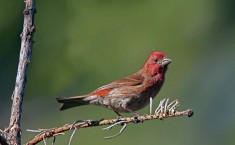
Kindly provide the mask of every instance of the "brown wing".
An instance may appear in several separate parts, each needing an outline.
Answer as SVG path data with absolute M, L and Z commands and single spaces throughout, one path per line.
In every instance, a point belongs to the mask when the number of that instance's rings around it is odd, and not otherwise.
M 115 81 L 109 84 L 103 86 L 96 89 L 93 93 L 105 90 L 111 90 L 113 88 L 117 88 L 125 86 L 134 86 L 141 85 L 143 83 L 144 79 L 144 77 L 140 74 L 142 74 L 140 70 L 139 72 L 136 73 L 123 79 Z

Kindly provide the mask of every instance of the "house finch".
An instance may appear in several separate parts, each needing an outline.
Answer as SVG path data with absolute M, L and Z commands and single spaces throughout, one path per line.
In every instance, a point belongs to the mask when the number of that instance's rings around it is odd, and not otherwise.
M 149 99 L 155 97 L 160 90 L 164 82 L 165 74 L 167 70 L 167 65 L 171 63 L 171 59 L 167 58 L 163 52 L 153 52 L 145 64 L 142 69 L 132 75 L 128 76 L 123 79 L 115 81 L 111 83 L 98 88 L 92 92 L 88 94 L 84 95 L 65 98 L 57 98 L 57 102 L 62 103 L 60 110 L 63 110 L 74 107 L 79 106 L 91 104 L 99 105 L 103 106 L 112 110 L 120 116 L 119 112 L 133 113 L 138 116 L 138 115 L 135 111 L 141 109 L 150 103 Z

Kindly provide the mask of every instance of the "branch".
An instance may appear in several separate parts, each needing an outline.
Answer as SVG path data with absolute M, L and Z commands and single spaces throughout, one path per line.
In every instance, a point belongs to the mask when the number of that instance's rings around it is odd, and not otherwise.
M 0 132 L 0 144 L 3 145 L 8 145 L 7 141 L 6 140 L 2 135 L 3 135 L 1 130 Z
M 120 124 L 124 125 L 118 134 L 108 137 L 104 137 L 107 138 L 111 138 L 116 136 L 122 133 L 126 127 L 127 123 L 137 123 L 150 120 L 168 118 L 172 117 L 185 116 L 191 117 L 193 115 L 193 111 L 190 109 L 183 111 L 178 112 L 174 110 L 178 107 L 179 107 L 179 103 L 178 100 L 172 101 L 174 102 L 168 103 L 169 99 L 163 99 L 155 111 L 155 114 L 151 115 L 146 115 L 135 117 L 128 117 L 116 119 L 111 119 L 103 120 L 105 119 L 99 120 L 94 120 L 77 121 L 71 124 L 67 124 L 60 127 L 58 127 L 50 129 L 28 130 L 28 131 L 35 132 L 40 132 L 37 136 L 26 144 L 27 145 L 34 145 L 40 142 L 41 141 L 54 136 L 63 134 L 64 132 L 69 131 L 73 129 L 76 131 L 78 129 L 90 127 L 98 126 L 111 125 L 102 129 L 104 130 L 109 130 L 115 126 Z M 70 143 L 73 136 L 75 132 L 74 131 L 70 139 Z
M 20 52 L 18 68 L 17 73 L 15 86 L 14 91 L 12 97 L 13 102 L 12 104 L 10 121 L 9 126 L 6 130 L 5 128 L 4 135 L 6 136 L 0 136 L 4 138 L 5 138 L 10 145 L 20 145 L 21 143 L 21 129 L 20 129 L 22 106 L 24 93 L 26 82 L 26 76 L 28 64 L 30 62 L 31 52 L 32 54 L 33 38 L 33 34 L 35 30 L 34 24 L 35 4 L 35 0 L 25 0 L 25 5 L 24 16 L 23 31 L 21 35 L 21 48 Z

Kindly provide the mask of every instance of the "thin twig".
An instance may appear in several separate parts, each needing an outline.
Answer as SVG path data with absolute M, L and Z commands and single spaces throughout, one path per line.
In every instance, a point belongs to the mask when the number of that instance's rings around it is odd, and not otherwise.
M 103 128 L 101 129 L 104 130 L 110 130 L 115 126 L 121 124 L 126 123 L 126 121 L 119 121 L 115 123 L 110 125 L 110 126 Z
M 32 132 L 41 132 L 41 130 L 34 130 L 28 129 L 25 131 Z
M 48 145 L 47 144 L 44 137 L 43 139 L 44 145 Z
M 71 124 L 67 124 L 61 127 L 51 129 L 47 130 L 43 130 L 43 134 L 41 134 L 37 136 L 27 143 L 25 144 L 28 145 L 34 145 L 38 143 L 44 139 L 42 138 L 49 138 L 54 136 L 54 135 L 63 133 L 72 129 L 78 129 L 90 127 L 99 126 L 110 125 L 102 130 L 109 130 L 115 126 L 124 123 L 124 127 L 120 130 L 118 134 L 114 135 L 115 136 L 119 135 L 123 132 L 126 127 L 127 123 L 137 123 L 149 120 L 159 119 L 166 118 L 182 116 L 186 116 L 190 117 L 193 115 L 193 111 L 190 109 L 183 111 L 179 111 L 181 112 L 174 110 L 179 106 L 179 102 L 176 100 L 172 102 L 174 103 L 169 103 L 169 100 L 165 99 L 163 99 L 155 111 L 155 114 L 150 115 L 138 116 L 138 118 L 134 117 L 128 117 L 115 119 L 111 119 L 103 120 L 105 119 L 99 120 L 94 120 L 77 121 Z M 74 132 L 72 135 L 73 136 Z
M 54 145 L 56 140 L 56 136 L 53 136 L 53 138 L 52 145 Z
M 169 99 L 168 97 L 165 102 L 164 113 L 164 115 L 167 111 L 167 106 Z
M 127 123 L 123 123 L 125 124 L 123 126 L 118 133 L 114 135 L 106 137 L 103 138 L 107 139 L 110 139 L 118 136 L 126 129 L 127 125 Z
M 77 130 L 77 129 L 76 127 L 70 137 L 69 142 L 69 144 L 67 145 L 71 145 L 71 142 L 73 137 Z
M 152 107 L 153 99 L 154 98 L 150 97 L 150 115 L 152 115 Z

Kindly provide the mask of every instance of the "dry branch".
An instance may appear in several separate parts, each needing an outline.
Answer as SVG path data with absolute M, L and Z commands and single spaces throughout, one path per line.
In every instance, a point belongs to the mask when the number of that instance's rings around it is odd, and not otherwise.
M 27 131 L 36 132 L 40 132 L 37 136 L 27 143 L 25 144 L 28 145 L 34 145 L 45 139 L 59 135 L 67 131 L 69 131 L 73 129 L 78 129 L 97 126 L 111 125 L 103 129 L 105 130 L 109 130 L 113 127 L 119 124 L 123 124 L 125 125 L 129 123 L 136 123 L 143 122 L 149 120 L 160 119 L 172 117 L 185 116 L 191 117 L 193 115 L 193 111 L 190 109 L 184 111 L 180 111 L 180 112 L 174 110 L 179 106 L 179 102 L 176 100 L 171 103 L 168 103 L 169 99 L 165 99 L 161 101 L 158 107 L 155 111 L 155 114 L 151 115 L 146 115 L 135 117 L 128 117 L 116 119 L 111 119 L 103 120 L 105 119 L 99 120 L 94 120 L 96 121 L 91 120 L 77 121 L 71 124 L 67 124 L 62 126 L 63 127 L 58 127 L 50 129 L 29 130 Z M 117 135 L 111 136 L 112 137 L 119 135 L 125 128 L 124 126 Z M 105 138 L 109 138 L 111 137 L 107 137 Z M 71 143 L 71 138 L 70 141 Z
M 1 134 L 0 137 L 0 144 L 3 145 L 8 145 L 8 144 L 5 139 Z
M 1 135 L 1 139 L 5 139 L 6 143 L 7 141 L 9 145 L 20 145 L 21 143 L 21 116 L 23 99 L 26 82 L 26 76 L 28 64 L 30 62 L 31 52 L 32 54 L 33 38 L 33 34 L 35 30 L 34 24 L 35 4 L 35 0 L 25 0 L 25 5 L 24 16 L 23 31 L 21 35 L 21 47 L 19 61 L 16 79 L 15 88 L 12 97 L 12 104 L 10 121 L 9 126 Z M 2 140 L 1 143 L 3 143 Z

